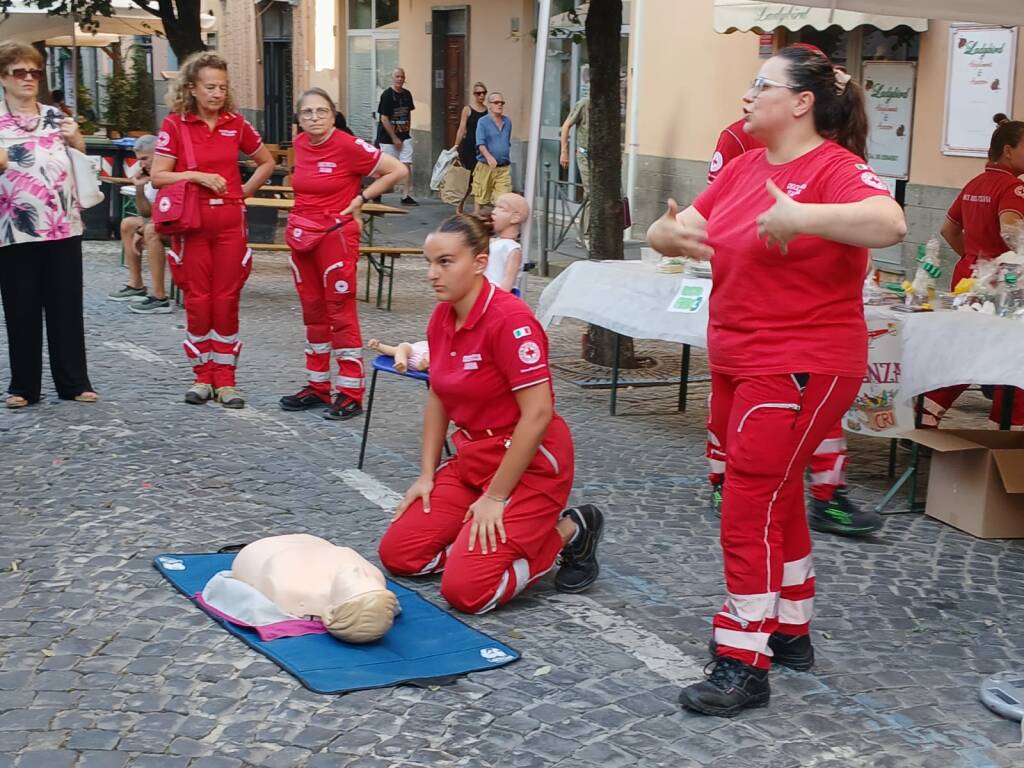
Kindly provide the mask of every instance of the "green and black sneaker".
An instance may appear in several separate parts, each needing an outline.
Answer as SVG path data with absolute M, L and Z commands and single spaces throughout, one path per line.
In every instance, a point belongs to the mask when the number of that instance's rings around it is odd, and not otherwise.
M 723 491 L 724 483 L 712 483 L 711 496 L 710 495 L 711 503 L 710 505 L 712 510 L 717 516 L 721 517 L 721 512 L 723 496 Z
M 847 536 L 863 536 L 879 530 L 883 523 L 882 516 L 872 510 L 863 510 L 854 505 L 848 496 L 845 488 L 841 487 L 836 489 L 831 500 L 827 501 L 813 499 L 808 518 L 809 525 L 813 530 Z

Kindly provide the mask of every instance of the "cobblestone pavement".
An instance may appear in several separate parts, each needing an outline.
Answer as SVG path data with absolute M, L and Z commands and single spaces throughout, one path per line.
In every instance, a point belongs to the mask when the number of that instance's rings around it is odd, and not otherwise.
M 336 696 L 316 695 L 216 626 L 169 586 L 150 565 L 158 552 L 200 552 L 274 533 L 308 531 L 372 553 L 389 516 L 374 500 L 373 480 L 401 492 L 417 470 L 418 416 L 424 389 L 390 376 L 380 380 L 365 477 L 354 473 L 361 423 L 328 423 L 315 413 L 285 414 L 275 401 L 301 384 L 303 336 L 288 265 L 278 254 L 261 255 L 243 296 L 240 382 L 250 406 L 238 412 L 181 403 L 190 377 L 180 348 L 184 314 L 140 318 L 102 297 L 124 281 L 115 243 L 88 243 L 86 305 L 91 372 L 103 401 L 94 405 L 59 402 L 47 383 L 47 399 L 37 407 L 0 414 L 0 566 L 0 766 L 110 768 L 322 767 L 645 766 L 923 766 L 942 768 L 1024 765 L 1017 725 L 987 712 L 975 699 L 979 680 L 1024 660 L 1024 545 L 981 541 L 920 515 L 893 515 L 880 534 L 865 542 L 815 535 L 820 611 L 813 634 L 819 662 L 813 673 L 774 672 L 772 705 L 730 720 L 685 715 L 676 705 L 678 687 L 701 673 L 711 618 L 723 591 L 717 530 L 704 483 L 702 384 L 694 384 L 688 413 L 676 413 L 672 388 L 628 390 L 617 418 L 607 416 L 607 394 L 557 381 L 558 404 L 577 437 L 576 499 L 600 504 L 609 514 L 600 581 L 584 596 L 561 596 L 545 581 L 506 608 L 468 622 L 522 650 L 523 661 L 433 690 L 401 687 Z M 365 334 L 389 340 L 420 339 L 430 304 L 421 262 L 400 266 L 393 313 L 361 306 Z M 884 443 L 854 439 L 851 478 L 856 499 L 871 503 L 886 487 Z M 565 322 L 552 333 L 554 355 L 567 361 L 578 355 L 581 325 Z M 379 243 L 409 237 L 433 215 L 429 209 L 378 232 Z M 434 579 L 414 584 L 427 598 L 443 604 Z M 962 418 L 978 420 L 984 407 L 975 400 Z M 673 350 L 654 344 L 643 352 L 667 357 Z

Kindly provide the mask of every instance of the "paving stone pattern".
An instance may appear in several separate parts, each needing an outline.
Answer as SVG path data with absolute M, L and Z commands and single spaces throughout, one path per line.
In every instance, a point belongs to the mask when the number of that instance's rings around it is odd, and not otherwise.
M 468 622 L 522 650 L 523 661 L 436 689 L 401 687 L 336 696 L 317 695 L 222 630 L 168 585 L 150 565 L 158 552 L 204 552 L 271 534 L 307 531 L 357 548 L 371 557 L 389 516 L 336 474 L 354 467 L 362 422 L 331 424 L 315 413 L 285 414 L 275 403 L 302 383 L 303 333 L 288 266 L 280 255 L 260 253 L 243 297 L 241 386 L 250 404 L 243 412 L 182 404 L 190 376 L 181 349 L 184 315 L 138 317 L 103 296 L 124 282 L 116 243 L 87 243 L 86 310 L 92 379 L 103 399 L 94 405 L 59 402 L 47 382 L 47 399 L 37 407 L 0 413 L 0 651 L 0 767 L 81 768 L 400 767 L 667 766 L 921 766 L 941 768 L 1024 765 L 1018 726 L 991 714 L 976 701 L 980 678 L 1021 664 L 1024 654 L 1024 546 L 1017 542 L 982 542 L 921 515 L 893 515 L 880 534 L 865 542 L 815 535 L 819 602 L 813 637 L 819 660 L 814 673 L 772 672 L 772 705 L 729 721 L 681 713 L 676 692 L 705 663 L 709 623 L 723 590 L 716 517 L 709 511 L 703 452 L 705 412 L 701 385 L 694 386 L 688 413 L 676 413 L 672 387 L 623 392 L 619 417 L 608 417 L 606 393 L 557 382 L 558 403 L 578 442 L 575 500 L 600 504 L 609 514 L 600 580 L 586 596 L 560 596 L 546 580 L 506 608 Z M 399 493 L 416 474 L 422 387 L 405 379 L 381 377 L 366 471 Z M 360 306 L 366 338 L 418 340 L 432 303 L 422 262 L 400 264 L 393 313 Z M 886 489 L 886 444 L 855 438 L 851 480 L 857 500 L 869 504 Z M 416 241 L 439 210 L 426 205 L 404 221 L 380 227 L 377 242 Z M 568 321 L 551 333 L 554 355 L 568 360 L 578 354 L 582 325 Z M 414 584 L 427 598 L 443 604 L 435 578 Z M 979 421 L 985 405 L 975 398 L 962 418 Z M 647 355 L 679 354 L 664 345 L 642 344 Z M 543 281 L 533 280 L 530 299 L 535 301 Z

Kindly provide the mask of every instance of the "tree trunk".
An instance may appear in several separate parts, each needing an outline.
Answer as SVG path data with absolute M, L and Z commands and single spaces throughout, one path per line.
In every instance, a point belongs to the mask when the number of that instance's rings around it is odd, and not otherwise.
M 621 110 L 620 69 L 622 0 L 591 0 L 587 13 L 585 31 L 590 70 L 590 131 L 588 153 L 591 168 L 590 215 L 591 255 L 597 259 L 623 259 L 623 212 L 621 166 Z M 615 334 L 605 329 L 591 325 L 588 330 L 585 357 L 590 362 L 605 366 L 613 366 Z M 623 337 L 620 342 L 620 367 L 636 368 L 632 338 Z
M 160 15 L 168 42 L 180 63 L 191 54 L 206 49 L 200 25 L 200 0 L 159 0 Z

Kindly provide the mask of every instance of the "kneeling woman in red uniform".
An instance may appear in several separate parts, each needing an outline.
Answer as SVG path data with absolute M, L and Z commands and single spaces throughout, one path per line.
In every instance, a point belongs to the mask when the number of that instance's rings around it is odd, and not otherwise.
M 980 260 L 991 260 L 1016 247 L 1016 237 L 1024 237 L 1024 183 L 1018 177 L 1024 173 L 1024 121 L 1010 121 L 1003 113 L 994 116 L 998 126 L 992 135 L 986 168 L 962 189 L 948 211 L 941 233 L 960 258 L 954 269 L 950 288 L 955 288 L 960 280 L 971 276 L 973 265 Z M 921 421 L 922 427 L 937 427 L 943 415 L 966 389 L 968 385 L 957 385 L 926 393 Z M 1016 427 L 1024 426 L 1024 391 L 1015 388 L 1011 423 Z M 1004 387 L 996 387 L 989 419 L 1000 423 L 1003 408 Z
M 711 431 L 719 437 L 730 472 L 723 490 L 721 531 L 727 599 L 713 620 L 716 663 L 707 680 L 683 689 L 680 700 L 684 708 L 725 717 L 769 701 L 768 669 L 772 662 L 807 670 L 813 661 L 809 632 L 815 586 L 810 539 L 803 498 L 803 470 L 817 446 L 854 400 L 867 366 L 867 335 L 861 296 L 870 248 L 898 243 L 905 234 L 905 218 L 883 183 L 863 161 L 867 124 L 861 88 L 817 50 L 789 46 L 766 62 L 744 98 L 745 129 L 767 147 L 748 151 L 730 163 L 688 209 L 677 215 L 675 201 L 647 235 L 653 247 L 664 254 L 714 260 L 714 281 L 709 308 L 708 350 L 712 372 Z
M 429 281 L 439 299 L 426 330 L 431 354 L 430 387 L 424 418 L 420 477 L 409 488 L 379 546 L 380 560 L 392 574 L 411 576 L 442 572 L 441 593 L 456 610 L 481 614 L 507 602 L 554 567 L 561 553 L 561 566 L 554 583 L 561 592 L 580 592 L 598 577 L 596 552 L 603 525 L 602 513 L 593 505 L 562 511 L 571 489 L 574 471 L 574 446 L 568 427 L 554 409 L 546 334 L 525 303 L 485 279 L 490 233 L 480 219 L 460 214 L 447 220 L 424 242 Z M 458 454 L 438 467 L 449 423 L 457 425 L 453 437 Z
M 189 57 L 182 66 L 170 95 L 171 110 L 161 127 L 151 173 L 153 187 L 160 188 L 182 181 L 199 186 L 201 227 L 174 238 L 167 258 L 174 281 L 184 290 L 188 334 L 183 346 L 195 373 L 194 385 L 185 394 L 186 403 L 202 404 L 214 397 L 226 408 L 243 408 L 244 401 L 236 388 L 235 370 L 242 345 L 238 338 L 240 293 L 252 268 L 252 256 L 247 247 L 244 199 L 253 194 L 273 172 L 274 161 L 258 133 L 242 115 L 235 112 L 228 84 L 227 62 L 214 52 L 199 52 Z M 258 166 L 243 187 L 238 164 L 239 151 L 254 158 Z
M 356 303 L 357 272 L 362 206 L 365 201 L 391 189 L 409 174 L 403 163 L 335 126 L 336 108 L 328 93 L 317 87 L 302 93 L 295 108 L 302 132 L 295 138 L 294 208 L 287 222 L 286 239 L 291 247 L 290 261 L 306 328 L 306 371 L 308 384 L 297 393 L 280 399 L 280 407 L 291 412 L 331 404 L 324 418 L 346 420 L 360 414 L 364 387 L 361 334 Z M 380 176 L 361 194 L 360 190 L 363 176 Z M 332 359 L 337 361 L 337 373 L 333 378 L 334 400 L 332 404 Z

